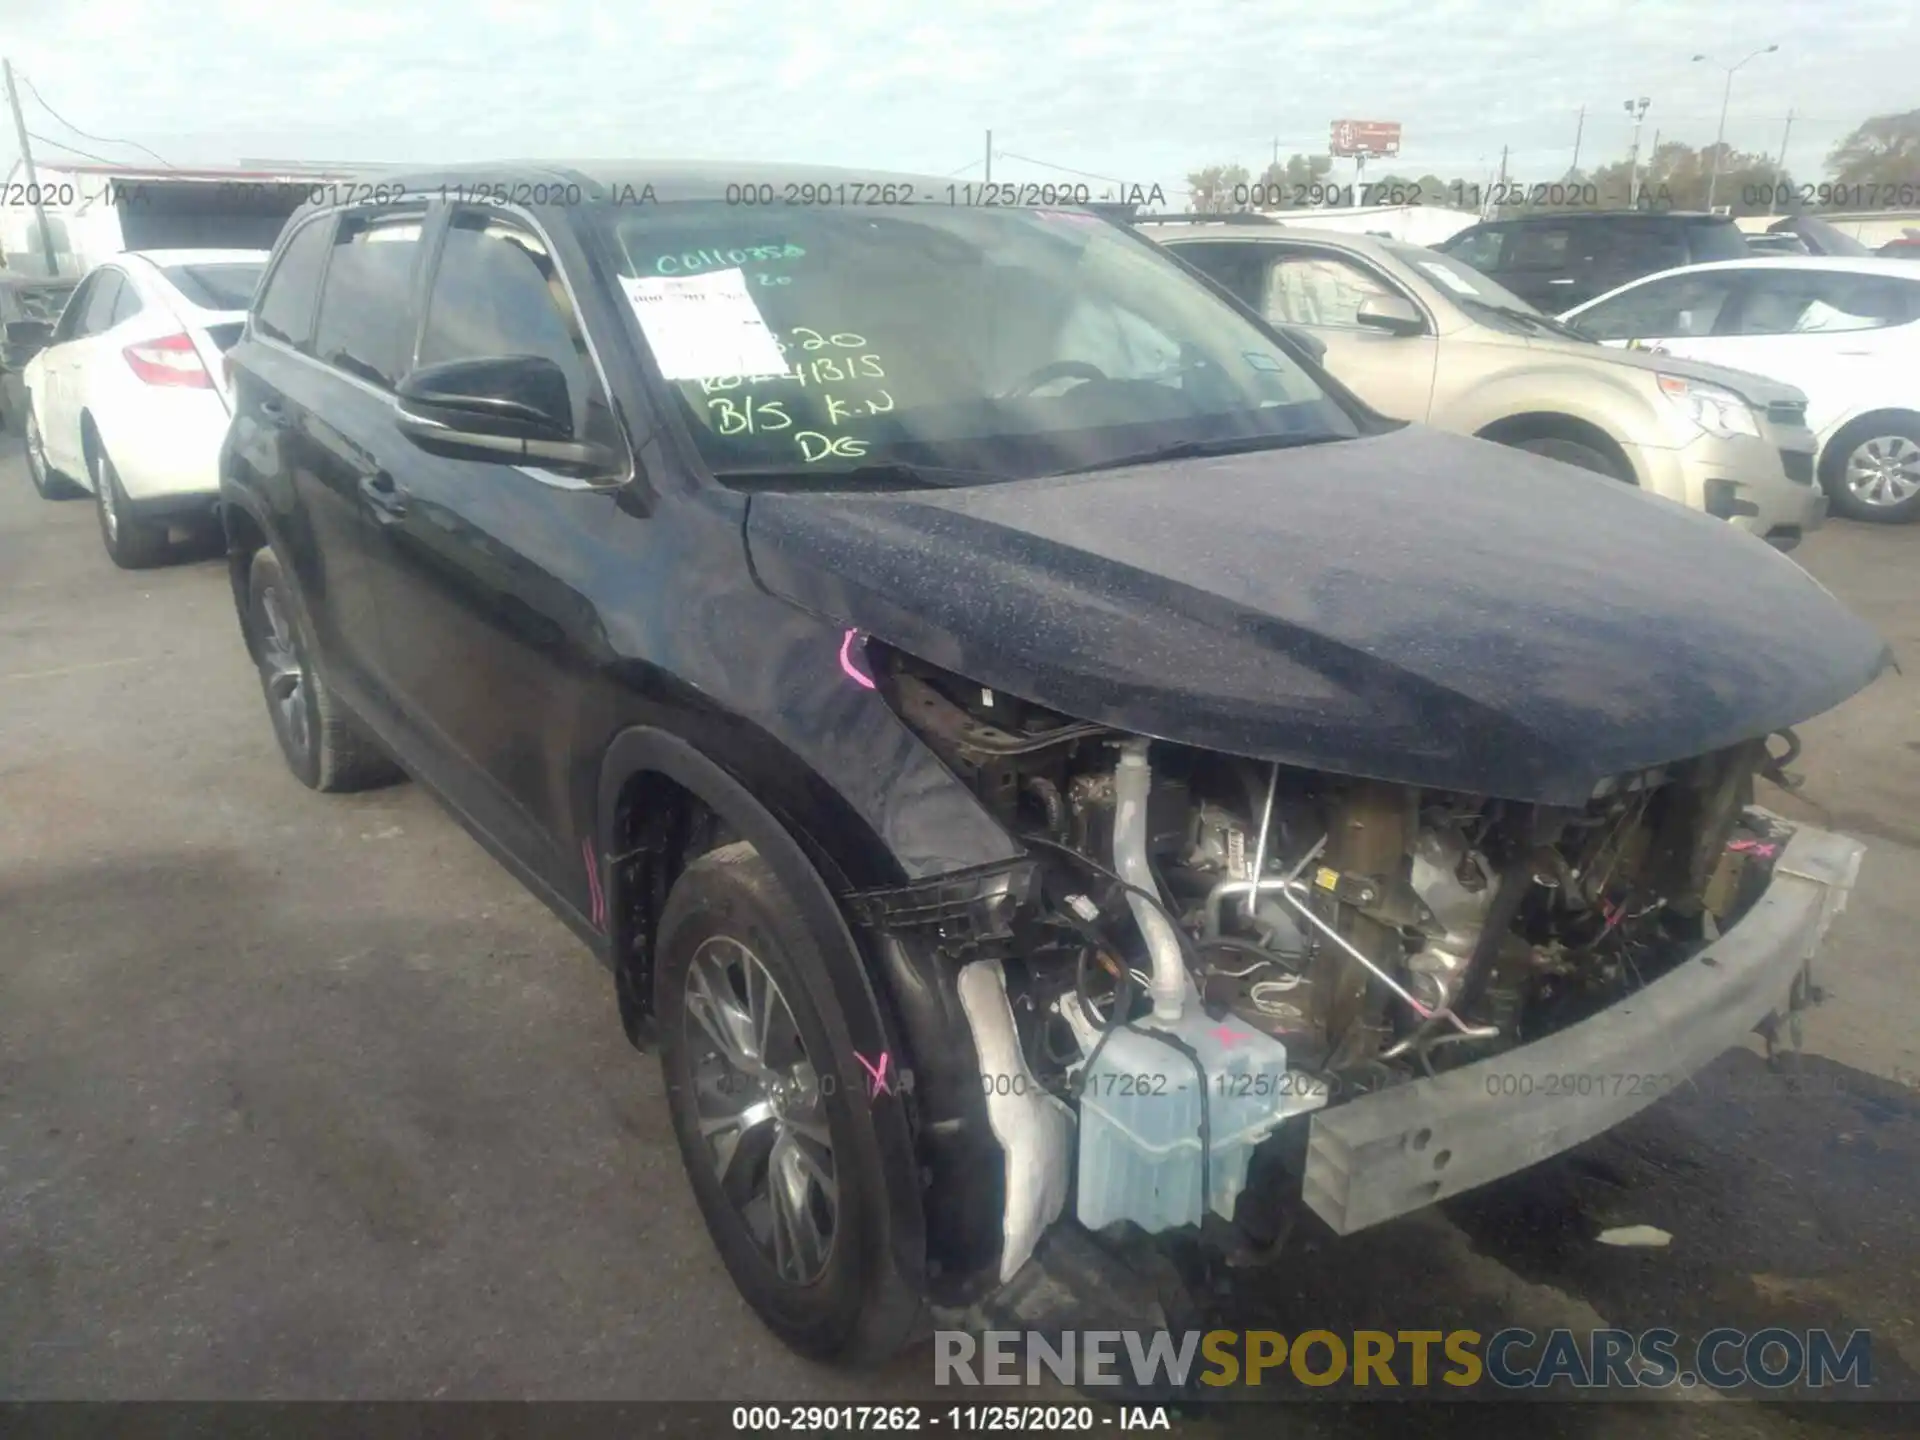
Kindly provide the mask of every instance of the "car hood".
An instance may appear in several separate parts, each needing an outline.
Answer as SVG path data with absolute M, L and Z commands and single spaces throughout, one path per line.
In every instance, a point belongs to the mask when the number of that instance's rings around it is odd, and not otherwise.
M 1650 351 L 1618 348 L 1594 342 L 1530 339 L 1528 344 L 1535 349 L 1552 347 L 1556 352 L 1576 354 L 1582 358 L 1622 364 L 1651 373 L 1664 374 L 1729 389 L 1753 405 L 1762 409 L 1771 404 L 1805 404 L 1807 397 L 1799 388 L 1770 378 L 1726 366 Z
M 1868 684 L 1891 658 L 1883 641 L 1789 559 L 1733 527 L 1602 477 L 1489 443 L 1412 426 L 1361 440 L 946 491 L 755 494 L 745 527 L 756 576 L 773 594 L 985 685 L 1084 719 L 1193 746 L 1409 784 L 1551 803 L 1583 804 L 1602 780 L 1765 734 L 1825 711 Z

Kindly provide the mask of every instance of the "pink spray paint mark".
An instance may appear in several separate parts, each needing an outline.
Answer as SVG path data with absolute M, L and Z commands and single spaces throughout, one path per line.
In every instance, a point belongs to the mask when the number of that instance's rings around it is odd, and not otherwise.
M 875 681 L 856 667 L 852 659 L 851 648 L 858 633 L 856 629 L 848 629 L 845 633 L 839 653 L 839 662 L 843 672 L 864 688 L 871 690 L 876 688 Z
M 886 1077 L 890 1060 L 890 1052 L 882 1051 L 876 1064 L 868 1061 L 864 1055 L 855 1052 L 856 1058 L 867 1072 L 869 1077 L 869 1093 L 870 1101 L 874 1100 L 882 1093 L 892 1093 Z
M 592 840 L 583 838 L 582 848 L 590 892 L 591 922 L 597 929 L 605 929 L 605 904 Z
M 1761 859 L 1771 858 L 1777 853 L 1778 845 L 1750 839 L 1741 839 L 1731 843 L 1727 848 L 1733 853 L 1750 853 Z

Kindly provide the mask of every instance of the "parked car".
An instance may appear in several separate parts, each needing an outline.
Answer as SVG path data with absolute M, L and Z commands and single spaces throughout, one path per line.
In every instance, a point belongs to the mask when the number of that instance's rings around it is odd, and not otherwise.
M 1212 1221 L 1266 1245 L 1302 1205 L 1345 1234 L 1525 1167 L 1617 1122 L 1811 992 L 1806 963 L 1853 879 L 1858 843 L 1749 808 L 1756 774 L 1780 774 L 1768 737 L 1845 700 L 1887 665 L 1885 644 L 1788 559 L 1729 526 L 1530 454 L 1377 416 L 1286 339 L 1135 232 L 1087 210 L 899 202 L 948 194 L 946 180 L 813 169 L 513 165 L 382 176 L 390 203 L 304 209 L 290 220 L 230 361 L 235 412 L 219 465 L 233 594 L 279 746 L 298 780 L 324 791 L 415 775 L 607 964 L 629 1037 L 659 1051 L 667 1108 L 716 1249 L 756 1313 L 791 1346 L 843 1362 L 888 1354 L 943 1308 L 1062 1293 L 1112 1256 L 1092 1238 L 1121 1220 L 1163 1237 Z M 1566 1073 L 1656 1076 L 1646 1085 L 1550 1090 Z
M 16 322 L 55 322 L 76 281 L 27 277 L 0 273 L 0 330 Z M 18 368 L 9 363 L 4 353 L 0 353 L 0 434 L 21 427 L 24 415 L 24 389 Z
M 1562 318 L 1601 342 L 1753 370 L 1798 387 L 1808 396 L 1808 420 L 1819 442 L 1818 476 L 1837 510 L 1855 519 L 1896 522 L 1920 519 L 1920 274 L 1899 260 L 1812 257 L 1756 259 L 1697 267 L 1642 280 L 1570 311 Z
M 1815 441 L 1804 420 L 1806 397 L 1788 385 L 1717 367 L 1608 350 L 1553 320 L 1453 258 L 1403 242 L 1289 227 L 1142 225 L 1145 231 L 1276 325 L 1310 334 L 1324 347 L 1326 366 L 1374 408 L 1388 415 L 1508 444 L 1610 476 L 1737 524 L 1787 550 L 1823 521 L 1827 500 L 1813 483 Z
M 1817 215 L 1798 214 L 1783 217 L 1768 226 L 1767 235 L 1797 242 L 1798 253 L 1840 258 L 1861 258 L 1871 253 L 1863 243 Z
M 1904 235 L 1885 242 L 1874 253 L 1879 257 L 1891 259 L 1920 259 L 1920 235 Z
M 1728 216 L 1692 212 L 1634 210 L 1609 212 L 1554 211 L 1480 223 L 1433 247 L 1496 280 L 1505 288 L 1548 313 L 1556 313 L 1645 275 L 1695 263 L 1743 258 L 1750 254 L 1746 239 Z
M 116 565 L 140 569 L 167 557 L 171 529 L 207 529 L 218 493 L 216 457 L 229 420 L 229 394 L 220 359 L 241 331 L 248 302 L 268 255 L 263 250 L 130 251 L 88 273 L 54 325 L 42 321 L 8 328 L 8 341 L 34 353 L 23 374 L 28 397 L 25 431 L 30 479 L 42 496 L 53 500 L 89 490 L 95 497 L 103 544 Z

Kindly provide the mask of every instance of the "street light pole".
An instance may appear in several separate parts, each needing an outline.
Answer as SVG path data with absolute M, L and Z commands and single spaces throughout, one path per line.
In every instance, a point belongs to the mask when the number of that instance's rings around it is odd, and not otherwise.
M 1630 169 L 1629 208 L 1638 208 L 1639 194 L 1639 163 L 1641 127 L 1651 102 L 1649 97 L 1642 97 L 1624 102 L 1624 110 L 1634 115 L 1634 127 L 1630 155 Z
M 1732 80 L 1735 73 L 1746 64 L 1761 55 L 1776 52 L 1779 48 L 1776 43 L 1751 53 L 1731 67 L 1722 67 L 1726 74 L 1723 101 L 1710 172 L 1707 208 L 1710 213 L 1713 209 L 1724 143 L 1724 133 L 1730 98 Z M 1692 61 L 1719 64 L 1704 54 L 1695 54 Z

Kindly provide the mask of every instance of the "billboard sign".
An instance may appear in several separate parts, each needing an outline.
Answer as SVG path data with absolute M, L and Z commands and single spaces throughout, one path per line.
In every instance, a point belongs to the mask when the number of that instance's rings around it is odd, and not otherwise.
M 1332 123 L 1330 153 L 1337 157 L 1354 157 L 1397 156 L 1400 150 L 1401 126 L 1398 122 L 1385 122 L 1350 120 L 1338 120 Z

